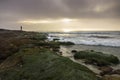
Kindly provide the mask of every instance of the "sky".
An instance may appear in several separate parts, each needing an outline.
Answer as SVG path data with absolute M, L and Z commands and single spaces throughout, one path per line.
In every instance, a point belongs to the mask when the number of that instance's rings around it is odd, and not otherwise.
M 120 31 L 120 0 L 0 0 L 0 28 L 9 29 L 20 29 L 20 26 L 23 26 L 23 30 L 30 31 L 62 31 L 66 32 L 75 31 L 117 31 L 115 30 Z

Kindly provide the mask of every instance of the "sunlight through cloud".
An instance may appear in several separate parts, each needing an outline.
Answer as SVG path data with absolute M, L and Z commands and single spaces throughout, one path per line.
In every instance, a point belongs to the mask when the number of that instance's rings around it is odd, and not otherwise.
M 51 19 L 39 20 L 29 20 L 19 21 L 18 23 L 31 24 L 47 24 L 54 23 L 52 24 L 57 23 L 66 23 L 64 24 L 68 23 L 72 23 L 72 22 L 77 20 L 74 19 L 65 18 L 61 19 Z
M 70 32 L 73 30 L 67 29 L 63 29 L 63 32 L 67 32 L 65 33 Z

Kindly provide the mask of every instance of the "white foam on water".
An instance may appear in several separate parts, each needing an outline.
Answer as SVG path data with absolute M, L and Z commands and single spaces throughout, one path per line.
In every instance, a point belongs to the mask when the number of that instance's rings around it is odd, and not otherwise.
M 51 42 L 53 39 L 59 39 L 60 42 L 72 42 L 76 44 L 93 45 L 96 45 L 107 46 L 120 47 L 120 36 L 118 35 L 114 35 L 100 34 L 49 34 L 48 38 Z M 103 38 L 106 37 L 107 36 L 107 38 Z

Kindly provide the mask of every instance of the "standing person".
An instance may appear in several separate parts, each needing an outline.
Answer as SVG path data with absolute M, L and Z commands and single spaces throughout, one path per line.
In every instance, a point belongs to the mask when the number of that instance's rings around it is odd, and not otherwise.
M 20 28 L 21 32 L 22 30 L 22 25 Z

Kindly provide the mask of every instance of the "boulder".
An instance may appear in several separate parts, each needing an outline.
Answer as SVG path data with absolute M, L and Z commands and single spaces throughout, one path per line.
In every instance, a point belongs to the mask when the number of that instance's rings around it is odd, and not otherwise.
M 100 67 L 99 70 L 103 71 L 99 74 L 102 76 L 107 75 L 105 74 L 110 74 L 113 70 L 111 67 L 105 66 L 104 67 Z
M 59 49 L 53 48 L 54 53 L 55 52 L 59 52 Z
M 77 53 L 77 50 L 72 50 L 71 52 L 73 53 Z
M 120 69 L 116 69 L 118 70 L 114 70 L 111 74 L 116 74 L 120 75 Z

